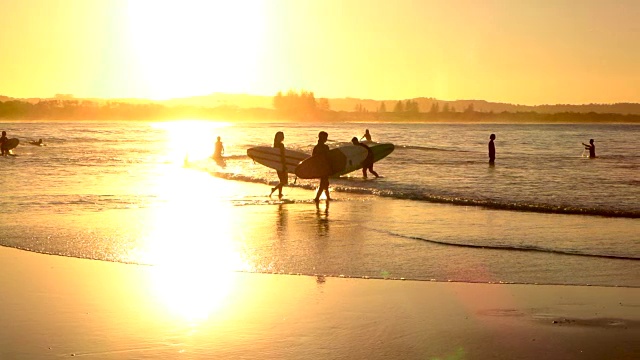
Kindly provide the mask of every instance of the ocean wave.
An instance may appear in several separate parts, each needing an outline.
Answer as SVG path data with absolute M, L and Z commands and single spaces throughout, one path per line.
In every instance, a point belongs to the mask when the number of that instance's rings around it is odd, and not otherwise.
M 435 244 L 447 246 L 452 246 L 468 248 L 486 249 L 493 250 L 518 251 L 523 251 L 548 253 L 552 253 L 566 255 L 590 257 L 625 260 L 640 260 L 640 257 L 629 256 L 608 254 L 587 253 L 576 250 L 558 249 L 547 248 L 530 245 L 486 245 L 450 242 L 438 240 L 428 239 L 417 236 L 406 235 L 397 233 L 391 231 L 376 229 L 376 231 L 395 236 L 407 239 L 423 241 Z
M 621 218 L 640 218 L 640 211 L 597 208 L 578 207 L 562 205 L 515 202 L 502 202 L 491 199 L 479 199 L 423 193 L 416 191 L 402 191 L 373 187 L 357 187 L 333 183 L 331 187 L 332 191 L 365 195 L 371 195 L 406 200 L 421 201 L 454 205 L 483 207 L 488 209 L 558 214 L 599 216 Z M 222 172 L 208 171 L 214 176 L 229 180 L 266 184 L 276 183 L 276 181 L 263 178 L 240 174 L 234 174 Z M 299 183 L 295 181 L 287 186 L 313 190 L 317 189 L 317 184 L 310 182 Z
M 473 206 L 483 207 L 492 209 L 543 213 L 558 214 L 585 215 L 610 217 L 625 218 L 640 218 L 640 211 L 593 208 L 586 208 L 570 206 L 532 203 L 512 202 L 502 202 L 494 200 L 477 199 L 428 194 L 393 192 L 379 192 L 379 195 L 401 199 L 422 201 L 426 201 L 436 203 L 442 203 L 454 205 Z
M 469 151 L 457 149 L 449 149 L 430 147 L 421 146 L 407 145 L 396 145 L 396 149 L 416 150 L 425 151 L 432 151 L 453 152 L 460 152 L 464 153 L 469 152 Z
M 398 184 L 393 182 L 362 181 L 359 177 L 357 181 L 348 177 L 342 177 L 336 179 L 332 179 L 331 184 L 332 191 L 357 194 L 368 195 L 407 200 L 420 201 L 453 205 L 482 207 L 490 209 L 527 212 L 574 215 L 597 216 L 617 218 L 640 218 L 640 210 L 633 208 L 621 208 L 613 206 L 600 206 L 570 205 L 562 203 L 540 203 L 515 199 L 501 199 L 477 197 L 467 194 L 457 194 L 439 193 L 437 189 L 430 189 L 422 187 Z M 277 182 L 275 178 L 265 176 L 263 171 L 242 173 L 238 172 L 231 173 L 223 169 L 208 166 L 192 164 L 194 168 L 207 172 L 214 176 L 229 180 L 273 185 Z M 296 187 L 311 190 L 317 190 L 317 181 L 298 181 L 297 179 L 289 183 L 289 187 Z M 629 185 L 637 185 L 637 180 L 630 180 Z M 247 156 L 245 155 L 237 155 L 238 160 Z

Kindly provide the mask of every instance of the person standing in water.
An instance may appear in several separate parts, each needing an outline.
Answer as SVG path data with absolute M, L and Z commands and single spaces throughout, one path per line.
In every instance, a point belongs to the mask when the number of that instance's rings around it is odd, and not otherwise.
M 282 142 L 284 139 L 284 134 L 282 131 L 278 131 L 274 137 L 274 142 L 273 147 L 280 150 L 280 155 L 282 166 L 282 170 L 277 170 L 277 174 L 279 179 L 279 183 L 271 190 L 270 197 L 277 189 L 279 192 L 277 197 L 282 198 L 282 187 L 288 184 L 288 176 L 286 164 L 285 153 L 285 147 Z
M 367 129 L 366 128 L 365 133 L 360 139 L 361 141 L 364 137 L 366 140 L 367 141 L 372 142 L 372 138 L 370 134 L 369 129 Z
M 595 148 L 594 139 L 590 139 L 589 144 L 581 143 L 586 147 L 584 148 L 589 150 L 589 158 L 596 158 Z
M 374 158 L 373 153 L 369 146 L 363 143 L 359 142 L 357 138 L 353 136 L 352 141 L 353 145 L 360 146 L 364 147 L 367 151 L 367 156 L 365 160 L 363 162 L 363 176 L 366 180 L 367 176 L 367 170 L 377 178 L 379 177 L 378 173 L 373 170 Z
M 7 136 L 6 135 L 6 131 L 2 131 L 2 134 L 0 138 L 0 154 L 1 156 L 5 156 L 9 154 L 9 152 L 6 148 L 5 144 L 8 140 Z
M 495 159 L 495 146 L 494 141 L 496 137 L 495 133 L 490 135 L 490 140 L 488 144 L 489 162 L 490 165 L 494 165 Z
M 224 147 L 222 141 L 221 143 L 221 138 L 222 137 L 218 136 L 215 145 L 213 157 L 215 159 L 222 159 L 224 152 Z
M 330 165 L 329 151 L 330 150 L 326 143 L 328 139 L 328 133 L 323 131 L 319 132 L 317 145 L 313 149 L 312 156 L 324 157 L 326 162 Z M 324 190 L 326 197 L 327 201 L 331 200 L 329 193 L 329 176 L 324 177 L 320 178 L 320 183 L 314 201 L 319 202 L 321 194 Z

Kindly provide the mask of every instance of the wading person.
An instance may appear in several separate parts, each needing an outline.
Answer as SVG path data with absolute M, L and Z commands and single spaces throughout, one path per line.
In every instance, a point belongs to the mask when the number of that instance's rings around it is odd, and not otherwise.
M 496 137 L 495 133 L 490 135 L 490 140 L 488 144 L 489 162 L 490 165 L 494 165 L 495 159 L 495 146 L 494 141 Z
M 370 147 L 363 143 L 359 142 L 357 138 L 353 136 L 352 141 L 353 145 L 360 146 L 364 147 L 367 151 L 367 156 L 365 160 L 363 162 L 363 176 L 366 180 L 367 176 L 367 170 L 377 178 L 379 177 L 378 173 L 373 170 L 374 158 L 373 153 Z
M 282 198 L 282 187 L 288 184 L 288 176 L 286 164 L 285 153 L 285 147 L 282 141 L 284 140 L 284 134 L 282 131 L 278 131 L 274 137 L 274 142 L 273 147 L 280 150 L 280 155 L 282 166 L 282 170 L 277 170 L 277 174 L 279 179 L 279 183 L 271 190 L 270 197 L 277 189 L 279 192 L 277 197 Z
M 224 147 L 222 141 L 221 143 L 221 138 L 219 135 L 215 144 L 213 158 L 216 159 L 222 159 L 224 152 Z
M 585 146 L 585 149 L 589 150 L 589 158 L 596 158 L 595 148 L 594 139 L 590 139 L 588 144 L 583 143 L 581 144 Z
M 361 141 L 363 138 L 367 141 L 371 142 L 372 140 L 372 138 L 370 134 L 369 129 L 367 129 L 366 128 L 365 133 L 360 139 Z
M 329 153 L 330 150 L 326 143 L 328 139 L 328 132 L 321 131 L 318 136 L 318 140 L 317 145 L 313 148 L 312 156 L 324 157 L 327 164 L 330 166 L 330 162 Z M 324 177 L 320 178 L 320 183 L 314 201 L 319 202 L 321 194 L 324 191 L 327 201 L 331 200 L 329 193 L 329 176 Z

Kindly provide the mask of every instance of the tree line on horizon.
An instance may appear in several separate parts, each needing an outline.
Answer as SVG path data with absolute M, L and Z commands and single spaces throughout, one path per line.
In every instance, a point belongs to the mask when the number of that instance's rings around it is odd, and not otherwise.
M 274 121 L 283 120 L 303 122 L 308 121 L 419 121 L 502 122 L 640 122 L 640 115 L 590 112 L 572 112 L 540 113 L 533 111 L 500 112 L 486 111 L 477 111 L 473 103 L 468 103 L 466 107 L 460 111 L 447 103 L 432 102 L 428 111 L 422 111 L 416 99 L 397 100 L 389 112 L 385 101 L 380 101 L 376 110 L 370 112 L 362 103 L 357 103 L 352 111 L 331 111 L 329 100 L 325 98 L 316 99 L 314 93 L 306 90 L 298 91 L 290 90 L 285 93 L 280 91 L 273 98 L 273 109 L 261 108 L 247 109 L 229 105 L 213 107 L 194 106 L 190 105 L 168 106 L 156 103 L 132 103 L 120 101 L 97 101 L 74 99 L 70 96 L 53 99 L 42 99 L 36 102 L 20 100 L 0 101 L 0 119 L 87 120 L 171 120 L 187 118 L 193 119 Z

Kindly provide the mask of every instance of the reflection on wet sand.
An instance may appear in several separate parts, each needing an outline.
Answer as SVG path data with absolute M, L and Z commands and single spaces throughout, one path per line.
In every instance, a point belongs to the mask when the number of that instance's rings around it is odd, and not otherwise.
M 316 203 L 316 215 L 318 223 L 318 227 L 317 234 L 320 237 L 325 237 L 329 235 L 329 201 L 326 201 L 323 208 L 319 203 Z

